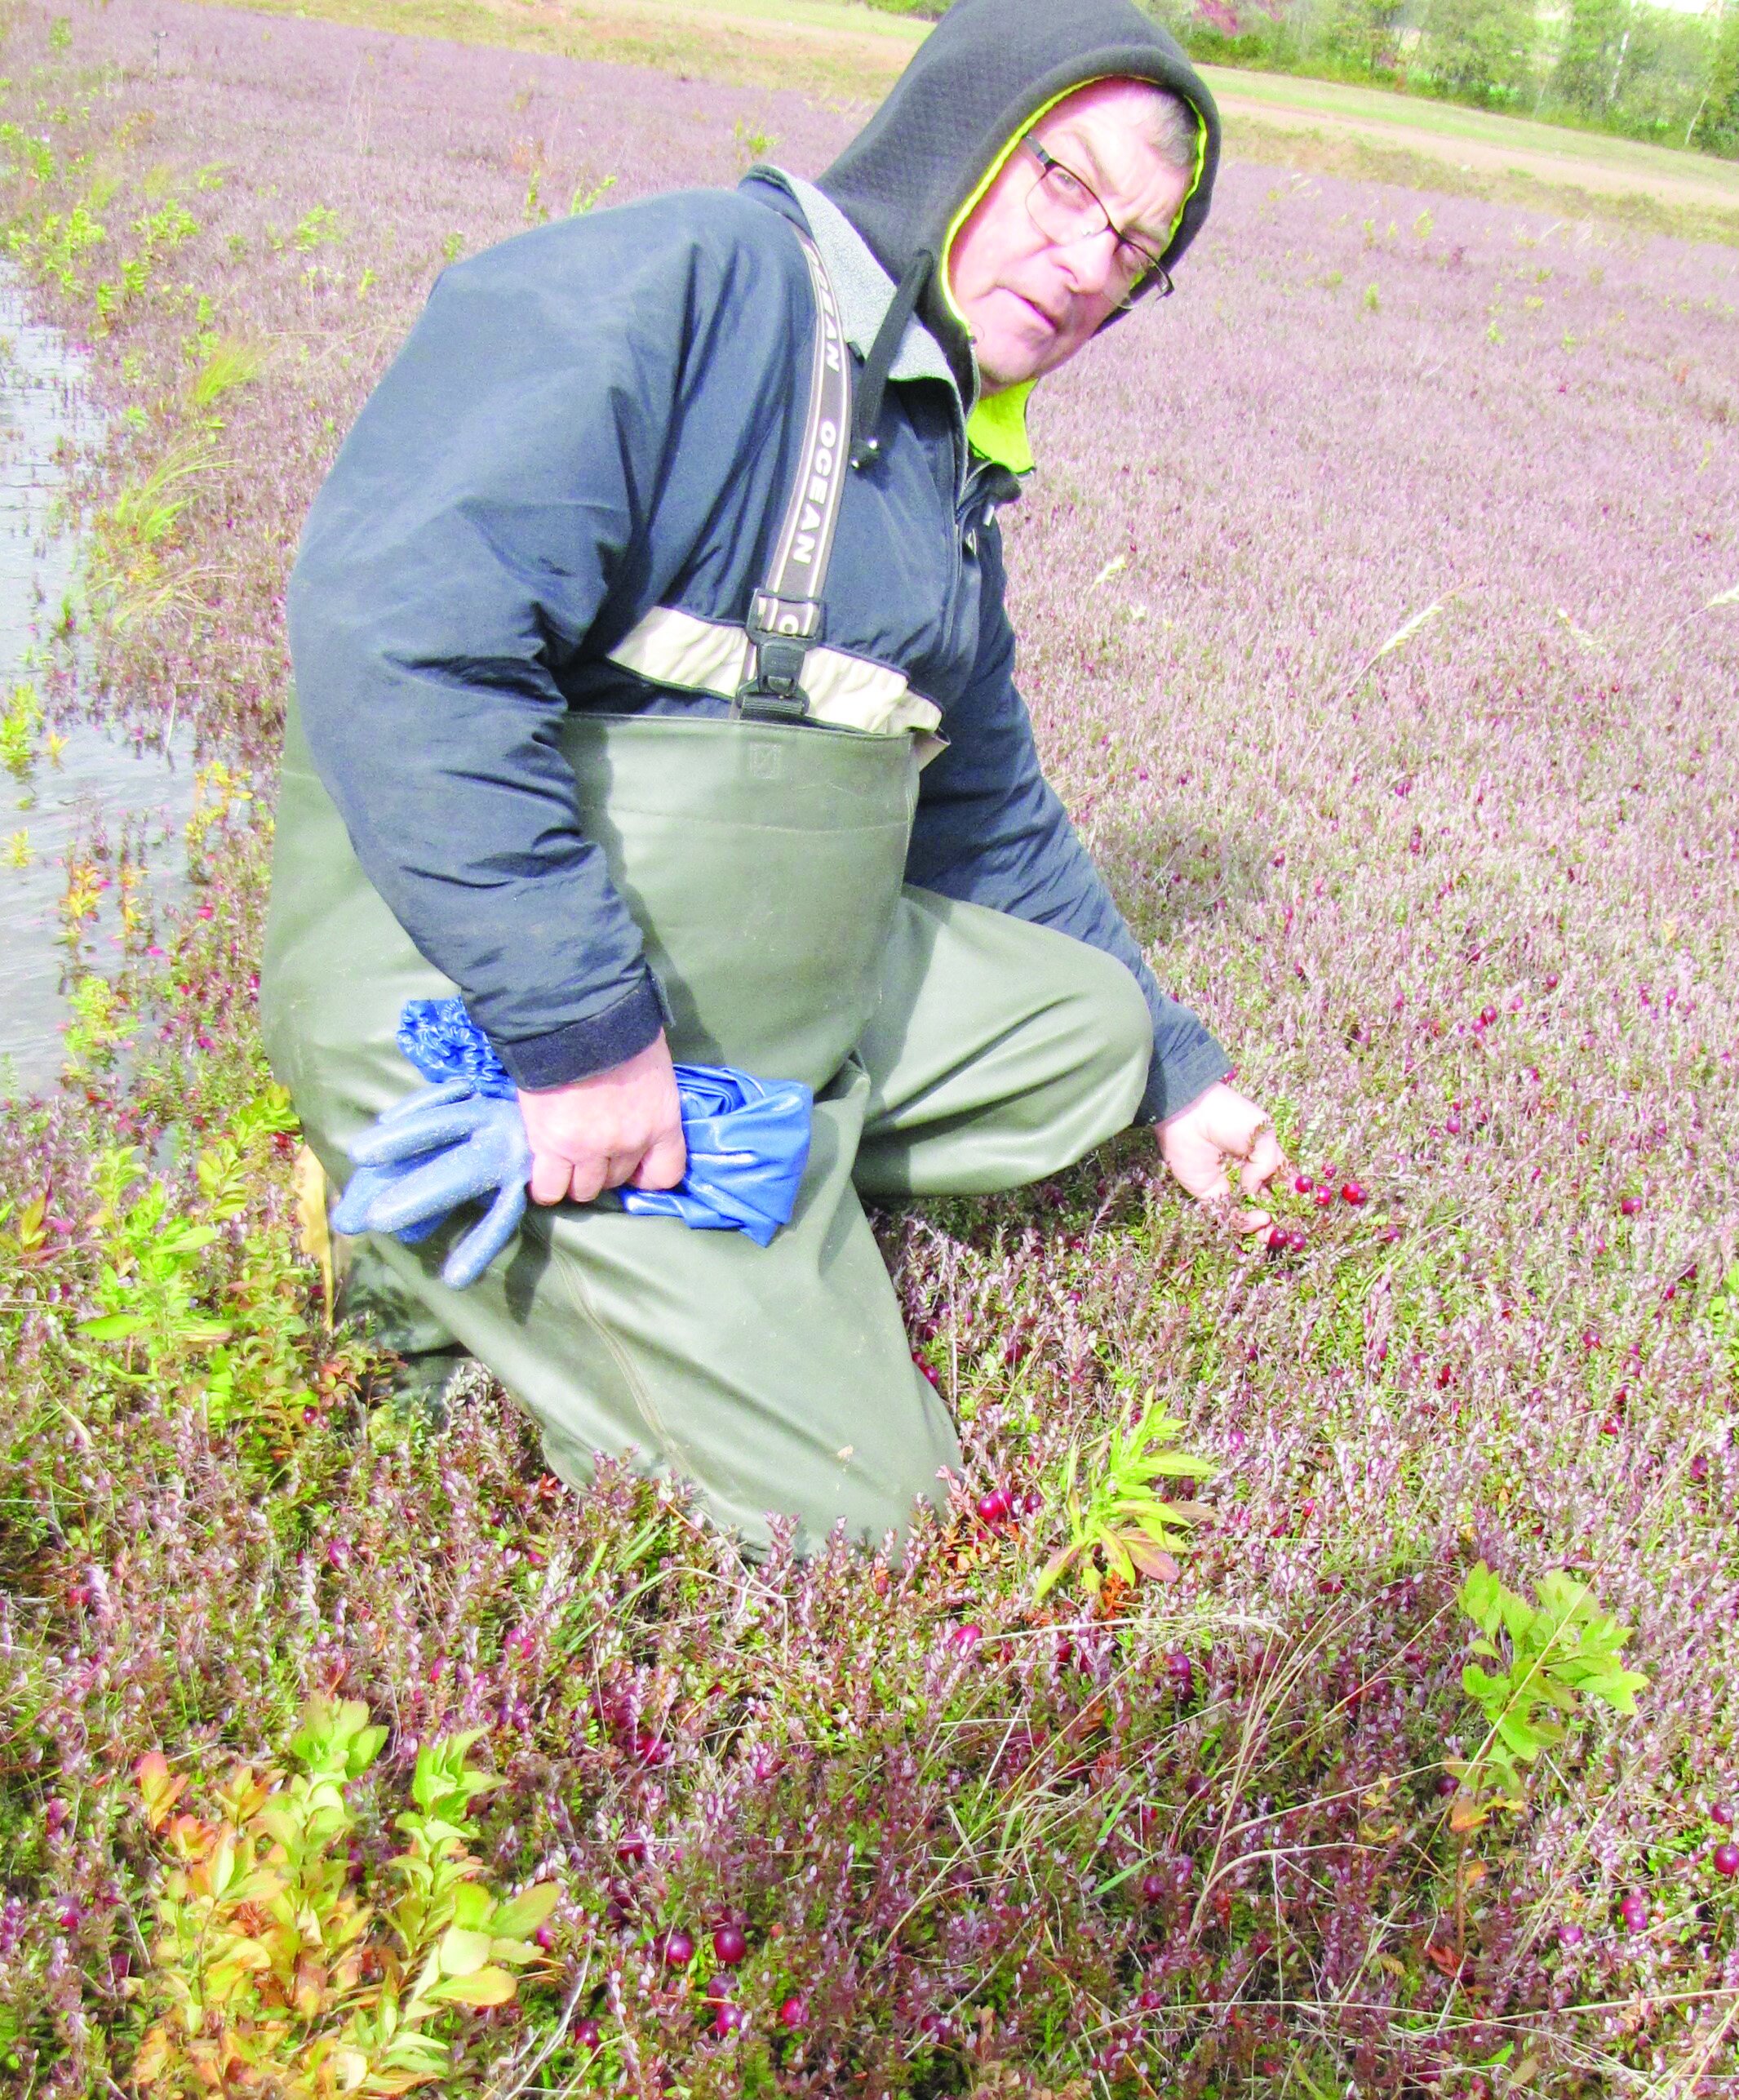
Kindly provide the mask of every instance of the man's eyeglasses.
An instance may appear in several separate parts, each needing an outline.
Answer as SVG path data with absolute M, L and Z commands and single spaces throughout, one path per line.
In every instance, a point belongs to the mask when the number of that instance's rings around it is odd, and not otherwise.
M 1027 208 L 1035 224 L 1049 239 L 1062 246 L 1095 237 L 1109 229 L 1116 236 L 1112 278 L 1120 304 L 1129 305 L 1139 295 L 1167 296 L 1173 291 L 1173 281 L 1157 254 L 1114 224 L 1098 195 L 1084 180 L 1056 159 L 1029 134 L 1020 141 L 1037 161 L 1040 173 L 1027 196 Z

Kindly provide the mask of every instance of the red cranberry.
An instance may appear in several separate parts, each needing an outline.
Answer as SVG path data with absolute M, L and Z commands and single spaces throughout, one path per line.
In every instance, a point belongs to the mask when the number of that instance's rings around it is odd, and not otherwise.
M 677 1929 L 662 1936 L 654 1944 L 654 1950 L 667 1965 L 680 1967 L 685 1966 L 693 1958 L 695 1946 L 692 1938 L 685 1930 Z
M 779 2007 L 777 2017 L 781 2025 L 789 2030 L 800 2030 L 807 2024 L 807 2008 L 805 2000 L 800 1996 L 794 1994 L 787 1997 Z
M 1157 1872 L 1149 1872 L 1142 1876 L 1139 1886 L 1142 1902 L 1151 1903 L 1162 1900 L 1167 1892 L 1168 1884 L 1165 1876 Z
M 746 2031 L 750 2023 L 750 2016 L 745 2009 L 727 2001 L 719 2005 L 714 2019 L 714 2033 L 722 2040 L 733 2033 Z
M 966 1623 L 956 1627 L 951 1636 L 953 1646 L 969 1653 L 974 1649 L 983 1638 L 983 1628 L 974 1623 Z
M 728 1924 L 716 1928 L 712 1936 L 713 1947 L 717 1960 L 730 1967 L 742 1963 L 749 1950 L 745 1934 L 737 1925 Z
M 1579 1924 L 1570 1922 L 1561 1925 L 1558 1929 L 1558 1937 L 1560 1945 L 1568 1949 L 1573 1949 L 1581 1945 L 1586 1936 L 1584 1928 Z
M 1301 1173 L 1295 1177 L 1293 1183 L 1294 1191 L 1300 1195 L 1313 1193 L 1315 1185 L 1314 1180 L 1309 1174 Z
M 1641 1198 L 1632 1196 L 1626 1196 L 1621 1199 L 1620 1207 L 1621 1214 L 1627 1218 L 1638 1214 L 1643 1208 Z
M 637 1761 L 651 1767 L 659 1767 L 668 1762 L 672 1754 L 671 1746 L 650 1733 L 637 1731 L 631 1738 L 629 1745 L 630 1753 Z
M 1343 1199 L 1348 1205 L 1356 1207 L 1362 1205 L 1367 1200 L 1367 1192 L 1361 1184 L 1355 1181 L 1349 1181 L 1343 1184 L 1341 1192 Z
M 1447 1798 L 1457 1791 L 1460 1782 L 1452 1774 L 1444 1772 L 1436 1782 L 1435 1791 L 1440 1797 Z
M 615 1857 L 622 1862 L 632 1864 L 643 1863 L 647 1857 L 648 1848 L 645 1836 L 637 1833 L 628 1833 L 619 1840 L 615 1848 Z
M 539 1947 L 547 1951 L 554 1945 L 556 1938 L 556 1930 L 549 1922 L 546 1921 L 537 1927 L 533 1935 L 534 1942 Z
M 1718 1873 L 1730 1878 L 1739 1873 L 1739 1844 L 1727 1841 L 1715 1846 L 1711 1854 L 1711 1862 Z
M 1315 1191 L 1314 1201 L 1318 1209 L 1325 1209 L 1331 1206 L 1334 1200 L 1333 1190 L 1322 1188 Z
M 1639 1892 L 1633 1891 L 1626 1894 L 1619 1906 L 1621 1918 L 1626 1929 L 1634 1934 L 1644 1931 L 1649 1923 L 1649 1907 L 1646 1899 Z
M 980 1520 L 987 1525 L 996 1527 L 1006 1523 L 1013 1514 L 1013 1499 L 1006 1488 L 997 1487 L 980 1497 L 976 1504 L 976 1512 Z
M 577 2046 L 595 2049 L 601 2044 L 601 2032 L 598 2022 L 588 2017 L 577 2021 L 572 2030 L 573 2040 Z
M 1735 1812 L 1732 1805 L 1725 1801 L 1711 1804 L 1708 1812 L 1711 1819 L 1722 1827 L 1728 1828 L 1732 1827 Z
M 939 1374 L 926 1359 L 915 1350 L 912 1353 L 912 1361 L 921 1374 L 932 1386 L 939 1387 Z

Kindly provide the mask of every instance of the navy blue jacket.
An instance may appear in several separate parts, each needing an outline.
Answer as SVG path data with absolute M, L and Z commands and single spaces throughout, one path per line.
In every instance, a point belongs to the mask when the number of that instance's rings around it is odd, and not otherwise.
M 727 711 L 731 682 L 716 666 L 765 570 L 801 437 L 813 297 L 792 222 L 809 220 L 828 262 L 860 359 L 894 288 L 845 219 L 808 186 L 759 171 L 740 189 L 671 194 L 532 230 L 446 271 L 406 344 L 365 406 L 311 512 L 291 584 L 288 624 L 299 703 L 312 753 L 366 871 L 424 957 L 453 980 L 519 1085 L 546 1088 L 604 1069 L 650 1043 L 663 1019 L 637 930 L 579 824 L 555 730 L 566 709 Z M 908 880 L 1057 929 L 1111 953 L 1137 975 L 1155 1014 L 1155 1061 L 1140 1120 L 1174 1113 L 1229 1068 L 1224 1053 L 1194 1016 L 1161 993 L 1038 762 L 1027 713 L 1015 686 L 996 507 L 1009 477 L 969 454 L 957 383 L 934 337 L 914 320 L 894 362 L 878 420 L 879 454 L 848 480 L 826 593 L 826 646 L 935 704 L 949 748 L 923 771 Z

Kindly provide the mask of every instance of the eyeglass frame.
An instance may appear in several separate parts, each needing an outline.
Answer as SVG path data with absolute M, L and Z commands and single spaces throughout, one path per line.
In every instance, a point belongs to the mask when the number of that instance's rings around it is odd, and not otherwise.
M 1026 195 L 1027 214 L 1048 241 L 1067 246 L 1040 224 L 1031 208 L 1032 198 L 1054 170 L 1064 175 L 1085 193 L 1099 213 L 1103 224 L 1094 233 L 1075 235 L 1074 239 L 1097 238 L 1106 229 L 1115 234 L 1117 248 L 1126 245 L 1143 258 L 1146 267 L 1133 277 L 1117 302 L 1120 306 L 1129 306 L 1142 296 L 1169 297 L 1175 285 L 1162 260 L 1115 223 L 1098 193 L 1076 171 L 1055 158 L 1029 131 L 1018 143 L 1027 149 L 1039 164 L 1040 174 Z

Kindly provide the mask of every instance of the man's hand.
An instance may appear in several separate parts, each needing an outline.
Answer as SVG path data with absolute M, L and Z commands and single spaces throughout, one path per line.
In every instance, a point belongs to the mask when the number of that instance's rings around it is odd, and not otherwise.
M 560 1087 L 518 1093 L 518 1101 L 533 1155 L 529 1193 L 538 1204 L 591 1201 L 603 1190 L 628 1184 L 649 1190 L 670 1190 L 681 1180 L 687 1162 L 679 1099 L 670 1053 L 663 1032 L 645 1049 L 614 1068 Z
M 1274 1179 L 1285 1162 L 1271 1120 L 1259 1106 L 1222 1082 L 1217 1082 L 1190 1106 L 1157 1126 L 1160 1152 L 1173 1176 L 1193 1197 L 1211 1206 L 1231 1195 L 1227 1162 L 1238 1161 L 1240 1192 L 1247 1199 L 1256 1197 Z M 1232 1223 L 1242 1232 L 1260 1232 L 1272 1223 L 1268 1212 L 1247 1207 L 1233 1212 Z

